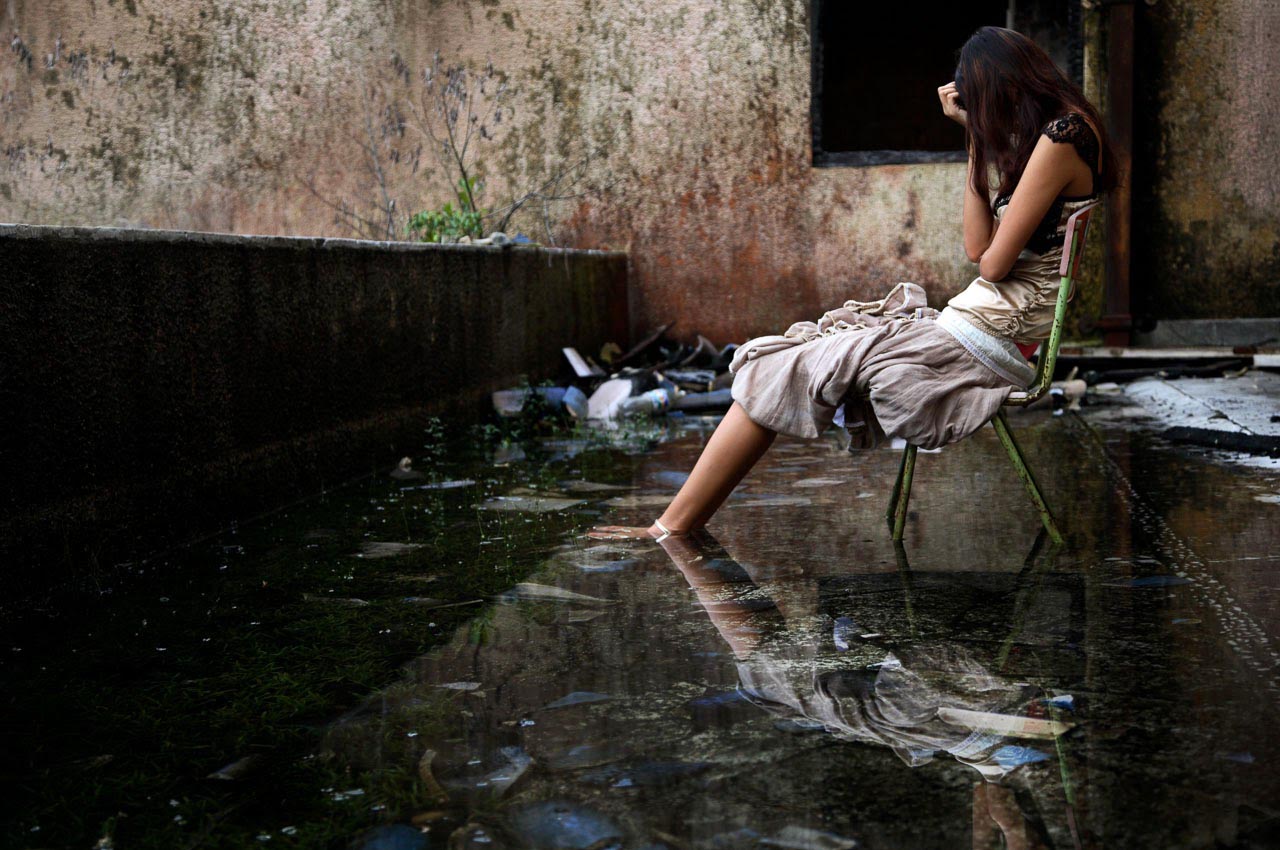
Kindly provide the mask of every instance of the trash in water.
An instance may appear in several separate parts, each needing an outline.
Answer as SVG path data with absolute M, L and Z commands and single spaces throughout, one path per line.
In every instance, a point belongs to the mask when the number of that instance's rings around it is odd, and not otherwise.
M 566 389 L 563 401 L 564 407 L 574 419 L 583 420 L 587 419 L 588 413 L 588 397 L 577 387 L 571 386 Z
M 799 506 L 807 506 L 812 504 L 811 498 L 805 497 L 780 495 L 748 494 L 743 494 L 735 501 L 731 501 L 725 506 L 731 508 L 766 507 Z
M 472 691 L 481 688 L 483 684 L 479 682 L 463 681 L 438 684 L 437 687 L 453 690 L 464 691 Z
M 390 476 L 394 479 L 401 480 L 409 480 L 420 479 L 424 477 L 422 473 L 412 469 L 412 459 L 406 456 L 401 459 L 396 467 L 390 472 Z
M 546 758 L 544 762 L 547 769 L 554 772 L 579 770 L 609 764 L 627 757 L 629 751 L 619 743 L 598 743 L 578 744 Z
M 1201 624 L 1202 620 L 1198 618 L 1174 618 L 1171 622 L 1175 625 L 1190 625 Z
M 824 724 L 819 721 L 807 719 L 796 719 L 783 719 L 775 721 L 773 725 L 776 730 L 794 734 L 808 733 L 826 730 Z
M 620 850 L 626 835 L 623 830 L 604 814 L 571 801 L 554 800 L 520 804 L 512 807 L 507 814 L 507 820 L 512 832 L 520 837 L 528 850 Z
M 229 781 L 238 780 L 248 773 L 259 758 L 257 755 L 248 755 L 232 762 L 209 774 L 205 778 Z
M 611 695 L 595 692 L 575 691 L 544 706 L 544 710 L 548 710 L 578 705 L 589 704 L 612 700 Z
M 587 481 L 563 481 L 559 484 L 564 491 L 573 494 L 610 493 L 634 489 L 633 485 L 627 484 L 615 484 Z
M 574 347 L 563 347 L 562 352 L 579 378 L 605 377 L 606 373 L 598 365 L 583 357 Z
M 437 753 L 429 749 L 423 752 L 418 763 L 418 774 L 424 785 L 428 798 L 439 801 L 448 799 L 448 794 L 435 777 L 433 770 L 433 763 Z
M 589 784 L 606 785 L 616 788 L 665 786 L 684 779 L 700 775 L 710 769 L 714 765 L 706 762 L 650 762 L 632 767 L 611 766 L 583 774 L 581 779 Z
M 759 847 L 777 848 L 781 850 L 851 850 L 857 846 L 857 841 L 831 833 L 801 826 L 789 825 L 781 829 L 774 837 L 766 837 L 759 840 Z
M 843 478 L 825 477 L 815 477 L 798 480 L 792 483 L 791 486 L 799 488 L 822 488 L 836 486 L 846 484 L 848 480 Z
M 1015 737 L 1030 738 L 1055 738 L 1070 730 L 1071 724 L 1061 721 L 1014 715 L 1005 715 L 992 712 L 977 711 L 947 707 L 938 708 L 938 718 L 948 724 Z
M 558 587 L 529 582 L 521 582 L 496 597 L 502 601 L 547 601 L 596 605 L 612 605 L 616 602 L 563 589 Z
M 1075 701 L 1073 695 L 1065 694 L 1043 699 L 1041 700 L 1042 704 L 1056 708 L 1073 712 L 1075 711 Z
M 1216 754 L 1217 759 L 1229 761 L 1241 764 L 1253 764 L 1256 760 L 1252 753 L 1244 751 L 1242 752 L 1221 752 Z
M 602 564 L 583 564 L 578 567 L 582 571 L 588 573 L 620 572 L 635 566 L 641 562 L 636 559 L 621 559 L 619 560 L 609 561 Z
M 607 500 L 603 504 L 609 507 L 622 508 L 649 507 L 664 507 L 670 503 L 672 499 L 671 493 L 665 494 L 644 494 L 613 497 Z
M 479 506 L 485 510 L 541 513 L 561 511 L 571 507 L 584 504 L 585 500 L 535 496 L 499 496 L 485 501 Z
M 1178 586 L 1192 583 L 1192 580 L 1181 576 L 1160 575 L 1158 576 L 1148 576 L 1121 581 L 1104 583 L 1105 587 L 1156 588 Z
M 618 405 L 631 396 L 634 389 L 634 383 L 629 379 L 614 379 L 602 383 L 588 399 L 588 407 L 587 418 L 593 420 L 605 420 L 611 418 Z
M 833 642 L 838 651 L 847 651 L 850 647 L 850 641 L 861 631 L 851 617 L 842 616 L 836 618 L 833 628 Z
M 733 405 L 732 391 L 728 389 L 719 389 L 714 391 L 687 393 L 675 399 L 672 406 L 674 410 L 693 413 L 694 412 L 724 411 Z
M 363 834 L 354 846 L 359 850 L 428 850 L 428 837 L 418 829 L 402 824 L 377 826 Z
M 476 485 L 477 481 L 470 479 L 459 479 L 455 480 L 448 480 L 418 485 L 408 486 L 399 488 L 401 491 L 420 490 L 442 490 L 462 488 Z
M 992 757 L 1001 767 L 1008 768 L 1045 761 L 1049 759 L 1049 755 L 1037 749 L 1015 745 L 1006 745 L 992 753 Z
M 531 396 L 536 396 L 552 411 L 558 410 L 565 406 L 568 389 L 560 387 L 524 387 L 495 391 L 490 395 L 496 412 L 502 417 L 507 418 L 518 416 L 522 413 Z
M 305 602 L 322 603 L 338 606 L 351 607 L 362 607 L 370 605 L 368 601 L 358 598 L 339 597 L 320 594 L 305 593 L 301 596 Z
M 518 746 L 507 746 L 499 749 L 498 753 L 506 763 L 481 777 L 457 779 L 446 782 L 449 788 L 474 796 L 476 792 L 495 797 L 502 797 L 527 772 L 535 761 Z
M 761 837 L 760 833 L 748 827 L 744 827 L 725 833 L 714 835 L 705 846 L 710 850 L 739 850 L 756 846 Z
M 649 477 L 657 483 L 675 490 L 681 488 L 688 480 L 690 473 L 686 471 L 664 470 L 651 474 Z
M 424 544 L 375 541 L 369 541 L 361 545 L 360 551 L 354 556 L 365 559 L 380 559 L 401 556 L 423 547 Z

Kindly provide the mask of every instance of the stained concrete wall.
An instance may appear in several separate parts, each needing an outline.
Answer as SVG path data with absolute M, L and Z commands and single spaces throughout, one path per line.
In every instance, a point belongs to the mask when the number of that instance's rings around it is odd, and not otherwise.
M 15 36 L 0 69 L 0 220 L 63 224 L 114 224 L 252 233 L 350 235 L 331 207 L 345 203 L 370 217 L 377 203 L 395 201 L 397 231 L 410 211 L 448 200 L 452 177 L 421 130 L 421 73 L 434 56 L 478 70 L 490 62 L 512 90 L 511 111 L 470 149 L 485 184 L 481 203 L 495 208 L 589 150 L 602 150 L 577 186 L 597 193 L 521 212 L 513 228 L 578 247 L 627 249 L 632 259 L 634 331 L 677 318 L 676 333 L 687 338 L 699 330 L 723 342 L 774 329 L 851 297 L 869 298 L 901 279 L 921 282 L 939 304 L 976 275 L 962 253 L 959 216 L 965 167 L 952 164 L 813 169 L 810 164 L 810 0 L 524 0 L 263 0 L 250 4 L 195 0 L 5 0 L 0 20 Z M 1276 148 L 1266 141 L 1276 135 L 1275 5 L 1242 0 L 1164 0 L 1138 11 L 1151 35 L 1138 52 L 1150 132 L 1138 153 L 1139 179 L 1135 290 L 1161 316 L 1262 315 L 1274 311 Z M 1086 10 L 1086 88 L 1097 93 L 1105 13 Z M 1096 239 L 1074 314 L 1087 319 L 1100 313 L 1100 239 Z M 1206 286 L 1216 294 L 1207 302 L 1195 297 Z
M 22 564 L 85 566 L 110 553 L 134 553 L 264 509 L 420 453 L 428 415 L 473 411 L 492 389 L 555 375 L 563 367 L 560 345 L 579 344 L 589 351 L 626 331 L 626 258 L 621 254 L 357 242 L 346 240 L 255 238 L 158 232 L 0 226 L 0 433 L 0 573 L 17 582 Z
M 1255 0 L 1162 0 L 1152 8 L 1139 7 L 1135 102 L 1134 294 L 1137 310 L 1159 318 L 1182 319 L 1274 317 L 1280 314 L 1280 119 L 1280 4 Z
M 475 148 L 490 207 L 551 173 L 557 163 L 598 146 L 606 153 L 590 166 L 585 183 L 603 193 L 553 205 L 548 212 L 555 238 L 575 246 L 627 249 L 632 257 L 636 328 L 678 318 L 681 336 L 700 331 L 724 342 L 777 327 L 851 297 L 870 298 L 902 279 L 922 282 L 940 302 L 976 274 L 962 254 L 959 225 L 964 167 L 956 164 L 820 169 L 810 167 L 809 9 L 807 1 L 700 3 L 683 0 L 534 0 L 517 4 L 508 0 L 267 0 L 251 5 L 192 0 L 9 0 L 0 21 L 18 36 L 0 70 L 0 137 L 9 153 L 0 182 L 0 219 L 58 224 L 113 224 L 287 234 L 348 235 L 319 197 L 367 204 L 379 192 L 362 152 L 367 117 L 385 157 L 386 187 L 402 212 L 448 198 L 447 174 L 412 121 L 421 91 L 418 74 L 438 49 L 444 61 L 480 67 L 491 61 L 512 87 L 514 113 Z M 545 239 L 541 207 L 533 206 L 515 225 Z

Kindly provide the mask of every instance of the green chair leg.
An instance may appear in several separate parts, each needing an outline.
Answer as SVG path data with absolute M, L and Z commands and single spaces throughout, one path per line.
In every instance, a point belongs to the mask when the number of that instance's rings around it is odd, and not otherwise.
M 1061 544 L 1063 539 L 1050 510 L 1042 496 L 1026 463 L 1007 425 L 1004 412 L 1000 411 L 991 421 L 1019 477 L 1022 481 L 1039 514 L 1044 527 L 1052 541 L 1057 544 Z
M 908 444 L 904 452 L 899 478 L 899 484 L 895 488 L 896 495 L 893 505 L 892 532 L 892 540 L 897 541 L 902 541 L 907 514 L 917 450 L 917 446 Z
M 891 492 L 891 496 L 886 513 L 886 523 L 892 529 L 896 513 L 897 506 L 901 492 L 906 462 L 906 453 L 904 452 L 900 459 L 899 470 Z

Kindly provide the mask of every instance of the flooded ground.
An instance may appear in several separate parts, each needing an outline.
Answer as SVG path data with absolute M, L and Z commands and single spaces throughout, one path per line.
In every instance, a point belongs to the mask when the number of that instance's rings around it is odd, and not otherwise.
M 882 516 L 899 457 L 889 448 L 851 457 L 830 441 L 780 441 L 700 538 L 605 545 L 579 536 L 593 522 L 649 522 L 689 469 L 713 423 L 690 418 L 649 448 L 562 437 L 529 444 L 527 458 L 438 454 L 415 465 L 422 478 L 378 476 L 104 581 L 97 595 L 10 616 L 4 637 L 3 847 L 188 847 L 531 848 L 538 850 L 735 848 L 1280 847 L 1280 580 L 1276 517 L 1280 474 L 1166 443 L 1089 410 L 1083 416 L 1031 414 L 1011 420 L 1069 539 L 1056 550 L 1039 537 L 1039 522 L 991 431 L 919 460 L 905 545 L 894 547 Z

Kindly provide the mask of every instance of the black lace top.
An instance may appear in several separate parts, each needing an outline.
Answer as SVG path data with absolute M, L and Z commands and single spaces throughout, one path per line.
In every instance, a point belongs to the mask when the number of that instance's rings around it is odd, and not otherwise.
M 1091 170 L 1095 187 L 1099 178 L 1099 144 L 1097 136 L 1083 116 L 1074 112 L 1049 122 L 1040 131 L 1054 142 L 1063 142 L 1072 144 L 1081 158 Z M 1095 191 L 1087 195 L 1071 196 L 1062 194 L 1056 199 L 1028 241 L 1027 250 L 1042 255 L 1056 248 L 1061 248 L 1064 242 L 1066 218 L 1084 202 L 1093 200 L 1097 196 Z M 1011 194 L 998 196 L 994 205 L 995 212 L 998 218 L 1011 199 Z

